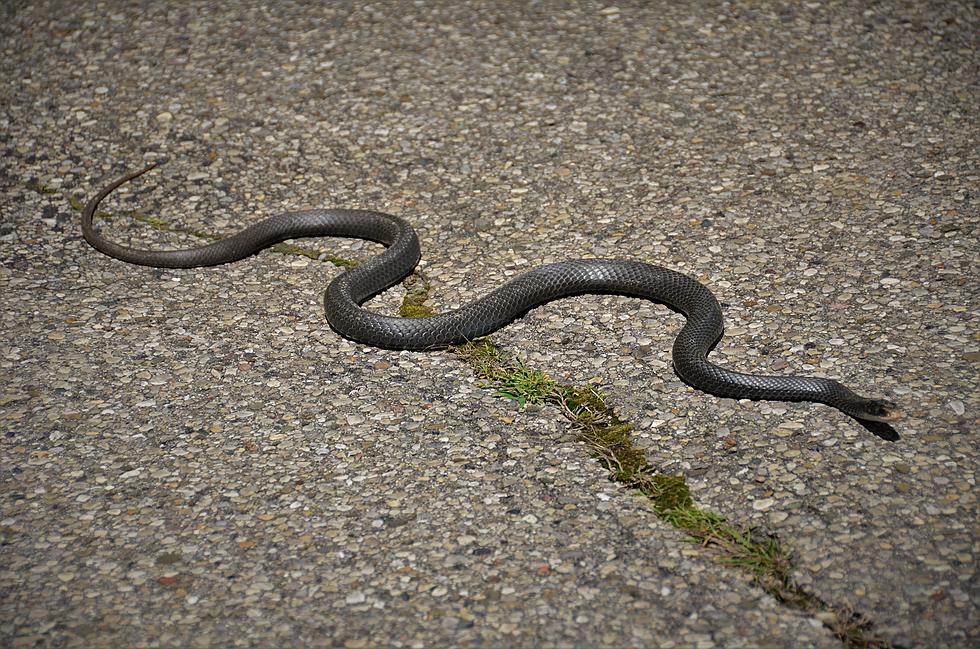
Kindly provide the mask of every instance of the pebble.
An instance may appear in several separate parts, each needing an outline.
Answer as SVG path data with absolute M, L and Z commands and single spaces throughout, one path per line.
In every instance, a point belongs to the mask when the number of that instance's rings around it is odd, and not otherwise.
M 757 511 L 767 511 L 776 503 L 775 499 L 771 498 L 761 498 L 763 499 L 754 500 L 752 503 L 752 508 Z
M 168 163 L 109 197 L 99 228 L 125 245 L 162 249 L 202 243 L 187 231 L 226 235 L 274 214 L 312 207 L 372 208 L 401 215 L 418 227 L 433 308 L 448 311 L 538 264 L 582 257 L 633 258 L 664 265 L 704 281 L 723 304 L 727 331 L 711 358 L 735 370 L 828 376 L 864 394 L 894 398 L 907 413 L 890 442 L 825 405 L 724 400 L 690 389 L 671 371 L 669 351 L 683 318 L 647 301 L 584 295 L 538 308 L 491 337 L 497 345 L 565 383 L 598 385 L 657 471 L 684 476 L 697 503 L 738 525 L 778 533 L 803 587 L 874 619 L 876 633 L 903 647 L 975 645 L 976 373 L 980 352 L 975 320 L 978 189 L 972 7 L 963 2 L 902 2 L 856 10 L 842 3 L 509 4 L 438 2 L 407 5 L 236 2 L 104 7 L 86 0 L 64 6 L 43 0 L 0 10 L 0 64 L 17 83 L 3 85 L 0 244 L 3 320 L 0 459 L 0 646 L 262 647 L 323 644 L 341 647 L 841 647 L 825 623 L 779 603 L 652 514 L 640 497 L 612 483 L 553 407 L 520 408 L 484 389 L 466 364 L 448 352 L 392 352 L 343 341 L 324 322 L 321 291 L 340 270 L 329 263 L 267 251 L 218 268 L 157 270 L 106 259 L 84 244 L 73 205 L 122 171 L 165 159 Z M 306 238 L 295 243 L 362 263 L 381 250 L 377 243 Z M 397 286 L 367 303 L 381 313 L 396 314 L 404 290 Z M 173 233 L 125 217 L 129 210 L 167 221 Z

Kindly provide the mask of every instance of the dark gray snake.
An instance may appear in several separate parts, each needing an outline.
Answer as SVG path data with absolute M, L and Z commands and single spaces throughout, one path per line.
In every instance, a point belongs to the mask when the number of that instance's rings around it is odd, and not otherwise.
M 320 236 L 361 238 L 381 243 L 388 248 L 381 254 L 340 274 L 329 285 L 323 298 L 327 321 L 340 335 L 366 345 L 401 350 L 422 350 L 444 347 L 490 334 L 537 306 L 562 297 L 586 293 L 615 294 L 643 298 L 663 304 L 685 315 L 688 320 L 673 343 L 672 358 L 676 374 L 687 383 L 713 395 L 742 399 L 820 402 L 861 420 L 885 422 L 897 420 L 903 412 L 891 401 L 861 397 L 834 379 L 793 376 L 764 376 L 728 371 L 709 362 L 705 358 L 723 334 L 723 320 L 719 303 L 709 289 L 690 277 L 661 267 L 636 261 L 586 259 L 543 265 L 510 281 L 483 297 L 451 312 L 423 318 L 388 317 L 365 310 L 360 305 L 410 274 L 420 259 L 420 245 L 414 229 L 401 218 L 369 210 L 319 209 L 278 215 L 259 222 L 230 237 L 196 249 L 157 251 L 136 250 L 108 241 L 95 232 L 92 220 L 99 203 L 114 189 L 157 166 L 153 165 L 115 180 L 90 200 L 82 212 L 82 231 L 89 244 L 106 255 L 131 263 L 155 267 L 182 268 L 216 265 L 239 260 L 286 239 Z

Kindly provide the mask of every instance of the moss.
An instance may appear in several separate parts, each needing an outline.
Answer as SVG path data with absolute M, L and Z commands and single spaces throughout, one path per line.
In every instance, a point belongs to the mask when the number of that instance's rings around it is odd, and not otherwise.
M 84 204 L 77 198 L 69 194 L 65 195 L 72 209 L 80 213 L 84 208 Z M 94 214 L 94 218 L 110 219 L 114 216 L 112 213 L 102 210 L 97 210 Z
M 428 294 L 431 287 L 429 283 L 424 279 L 417 269 L 405 279 L 403 283 L 406 289 L 406 293 L 399 309 L 399 314 L 401 317 L 412 318 L 428 317 L 434 314 L 433 309 L 425 304 L 428 299 Z
M 343 267 L 348 268 L 357 266 L 357 262 L 355 261 L 329 254 L 323 255 L 323 259 L 329 262 L 338 267 Z
M 650 485 L 645 491 L 646 495 L 652 499 L 655 510 L 663 517 L 668 517 L 675 512 L 691 511 L 696 507 L 685 480 L 680 476 L 658 474 L 650 477 Z
M 58 190 L 50 187 L 38 181 L 31 181 L 23 184 L 28 189 L 43 195 L 48 195 L 57 194 Z
M 288 243 L 281 242 L 270 247 L 270 251 L 285 255 L 302 256 L 310 259 L 327 261 L 335 266 L 345 268 L 354 267 L 358 264 L 356 261 L 325 253 L 319 250 Z M 195 234 L 195 236 L 214 239 L 219 239 L 224 238 L 208 234 Z
M 179 232 L 199 236 L 199 234 L 180 228 L 175 228 L 162 218 L 152 216 L 136 211 L 125 211 L 123 215 L 150 226 L 160 231 L 169 232 Z
M 400 317 L 413 318 L 421 318 L 431 316 L 431 309 L 423 305 L 407 305 L 403 304 L 399 311 Z

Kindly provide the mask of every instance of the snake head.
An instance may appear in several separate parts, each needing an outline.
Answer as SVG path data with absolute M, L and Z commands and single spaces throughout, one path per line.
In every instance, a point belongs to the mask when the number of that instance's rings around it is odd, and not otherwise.
M 889 423 L 897 420 L 903 417 L 904 413 L 898 405 L 892 401 L 880 399 L 868 399 L 862 404 L 860 409 L 852 413 L 855 417 L 865 420 Z

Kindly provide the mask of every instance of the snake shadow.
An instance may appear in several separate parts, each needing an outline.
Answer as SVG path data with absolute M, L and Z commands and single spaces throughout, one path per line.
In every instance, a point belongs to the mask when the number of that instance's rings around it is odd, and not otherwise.
M 874 435 L 886 441 L 894 442 L 898 441 L 902 438 L 892 425 L 885 422 L 869 421 L 851 417 L 855 421 Z

